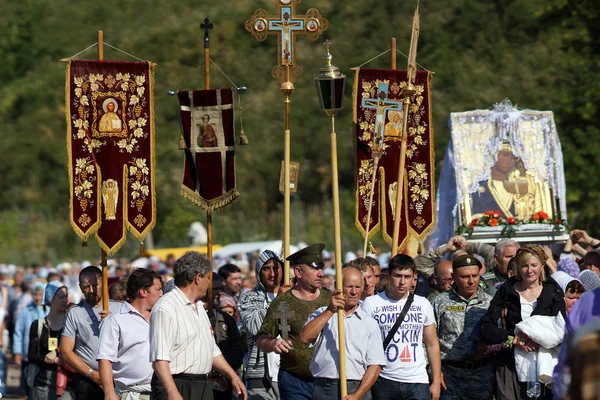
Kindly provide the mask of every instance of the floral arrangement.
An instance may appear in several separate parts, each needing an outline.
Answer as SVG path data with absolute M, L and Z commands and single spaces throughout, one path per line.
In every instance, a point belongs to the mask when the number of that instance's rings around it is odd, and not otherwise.
M 466 234 L 470 237 L 476 227 L 492 227 L 503 226 L 500 236 L 509 238 L 516 234 L 515 225 L 528 224 L 541 224 L 554 225 L 554 229 L 558 230 L 562 226 L 566 226 L 565 221 L 558 219 L 554 220 L 545 211 L 539 211 L 535 213 L 528 219 L 521 219 L 514 217 L 505 217 L 500 210 L 486 210 L 481 218 L 473 218 L 469 225 L 463 224 L 457 230 L 457 234 L 461 235 Z

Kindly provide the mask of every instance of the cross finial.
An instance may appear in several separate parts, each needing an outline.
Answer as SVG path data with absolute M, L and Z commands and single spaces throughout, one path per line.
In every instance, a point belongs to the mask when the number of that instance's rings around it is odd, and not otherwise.
M 323 44 L 326 48 L 327 53 L 330 53 L 330 47 L 331 43 L 328 38 Z
M 207 48 L 209 47 L 209 30 L 213 28 L 213 24 L 209 21 L 208 17 L 205 17 L 204 21 L 200 24 L 200 28 L 204 30 L 205 31 L 204 38 L 204 47 Z

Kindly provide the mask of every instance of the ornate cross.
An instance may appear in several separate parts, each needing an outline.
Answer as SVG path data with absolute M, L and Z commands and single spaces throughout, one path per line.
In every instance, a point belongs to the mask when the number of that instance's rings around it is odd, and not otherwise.
M 279 12 L 277 16 L 269 16 L 266 10 L 262 9 L 256 10 L 253 16 L 246 20 L 245 24 L 246 30 L 250 32 L 258 41 L 264 41 L 268 35 L 278 35 L 278 50 L 277 65 L 273 68 L 272 75 L 281 82 L 286 81 L 284 70 L 288 66 L 291 70 L 289 82 L 291 82 L 302 74 L 302 69 L 296 65 L 296 56 L 295 52 L 296 44 L 296 35 L 305 33 L 310 40 L 315 41 L 328 27 L 328 20 L 322 17 L 319 11 L 314 8 L 309 9 L 304 16 L 295 16 L 295 5 L 301 2 L 301 0 L 272 0 L 279 6 Z
M 289 338 L 289 333 L 291 329 L 289 323 L 289 319 L 294 318 L 294 311 L 289 309 L 289 305 L 283 302 L 279 304 L 277 310 L 273 314 L 274 317 L 279 320 L 278 329 L 280 330 L 282 339 L 287 341 Z
M 382 141 L 384 136 L 385 121 L 388 111 L 397 110 L 402 110 L 402 102 L 387 100 L 389 84 L 380 83 L 378 87 L 378 99 L 363 98 L 361 106 L 364 108 L 370 108 L 376 110 L 375 135 L 374 140 L 377 135 Z

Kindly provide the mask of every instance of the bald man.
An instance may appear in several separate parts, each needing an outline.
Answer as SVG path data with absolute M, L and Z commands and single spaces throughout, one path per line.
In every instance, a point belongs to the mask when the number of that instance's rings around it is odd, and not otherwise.
M 428 296 L 428 300 L 431 302 L 436 296 L 447 291 L 451 288 L 453 283 L 452 272 L 452 262 L 445 260 L 440 260 L 435 264 L 434 271 L 434 276 L 435 290 Z
M 346 363 L 348 396 L 344 400 L 371 399 L 370 388 L 375 383 L 382 366 L 386 366 L 386 359 L 383 350 L 383 343 L 377 322 L 358 307 L 364 284 L 363 275 L 358 269 L 351 267 L 343 268 L 343 290 L 336 290 L 327 307 L 321 307 L 310 316 L 306 324 L 300 333 L 300 338 L 303 343 L 316 346 L 310 365 L 310 369 L 315 379 L 315 384 L 312 400 L 340 399 L 339 384 L 338 318 L 337 309 L 344 309 Z

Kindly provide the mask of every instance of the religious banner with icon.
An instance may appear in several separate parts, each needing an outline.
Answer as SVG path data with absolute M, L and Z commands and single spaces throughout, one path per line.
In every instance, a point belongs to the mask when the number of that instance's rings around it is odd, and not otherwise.
M 80 60 L 70 60 L 67 67 L 66 80 L 66 107 L 68 164 L 70 187 L 70 222 L 76 234 L 85 242 L 94 233 L 100 246 L 109 256 L 114 255 L 125 242 L 127 228 L 141 243 L 154 226 L 156 218 L 154 167 L 154 111 L 153 102 L 154 64 L 147 62 L 135 62 Z
M 235 169 L 235 144 L 234 129 L 233 88 L 223 89 L 187 91 L 179 91 L 178 95 L 184 140 L 186 144 L 183 182 L 181 188 L 181 195 L 210 212 L 224 207 L 240 195 L 236 188 Z
M 356 72 L 353 88 L 353 121 L 357 136 L 357 185 L 355 222 L 358 229 L 370 238 L 383 228 L 383 237 L 388 243 L 392 243 L 400 150 L 403 120 L 401 89 L 406 86 L 407 74 L 406 70 L 360 69 Z M 408 116 L 408 134 L 405 181 L 401 186 L 403 193 L 403 206 L 398 247 L 402 250 L 407 244 L 410 237 L 422 242 L 435 226 L 434 183 L 435 174 L 434 159 L 433 128 L 431 122 L 431 84 L 433 73 L 421 70 L 417 72 L 415 81 L 416 93 L 412 99 Z M 366 232 L 367 218 L 374 163 L 372 151 L 376 145 L 381 152 L 376 179 L 369 226 L 369 232 Z

